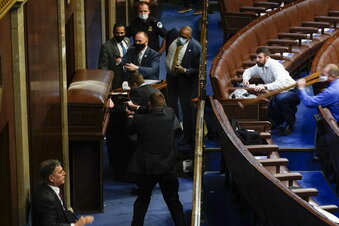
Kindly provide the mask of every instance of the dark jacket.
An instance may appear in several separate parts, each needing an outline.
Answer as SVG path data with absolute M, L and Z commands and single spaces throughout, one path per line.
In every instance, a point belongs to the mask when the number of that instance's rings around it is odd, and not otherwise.
M 149 47 L 155 50 L 156 51 L 158 51 L 160 47 L 159 42 L 159 36 L 163 37 L 164 38 L 166 34 L 167 31 L 161 22 L 159 21 L 154 17 L 150 16 L 146 21 L 144 21 L 139 18 L 138 17 L 133 20 L 132 19 L 131 25 L 127 28 L 126 35 L 128 37 L 134 37 L 137 32 L 142 31 L 148 34 L 148 39 Z
M 130 94 L 130 98 L 133 103 L 137 105 L 146 106 L 147 108 L 148 104 L 149 98 L 153 93 L 161 92 L 159 90 L 155 88 L 150 85 L 142 85 L 137 88 L 131 90 Z
M 148 47 L 147 48 L 144 54 L 141 62 L 139 66 L 139 73 L 143 75 L 144 79 L 149 79 L 158 80 L 159 78 L 159 64 L 161 55 L 159 53 Z M 121 65 L 123 65 L 126 63 L 134 63 L 132 64 L 138 65 L 138 53 L 135 47 L 133 46 L 129 48 L 125 56 L 122 58 Z
M 32 199 L 32 226 L 68 226 L 76 221 L 75 216 L 69 211 L 65 211 L 56 193 L 45 183 L 40 183 L 34 192 Z
M 98 68 L 101 69 L 110 70 L 114 71 L 114 77 L 112 87 L 112 89 L 120 88 L 123 81 L 127 79 L 128 78 L 123 78 L 123 74 L 122 67 L 121 65 L 116 65 L 116 64 L 115 60 L 116 56 L 120 56 L 120 53 L 118 48 L 117 43 L 114 38 L 112 38 L 103 44 L 100 51 Z M 130 42 L 129 38 L 126 38 L 122 41 L 126 43 L 129 48 L 130 46 Z
M 200 60 L 201 50 L 201 46 L 199 42 L 193 38 L 192 38 L 188 44 L 188 45 L 181 63 L 181 67 L 182 65 L 187 70 L 184 74 L 187 76 L 198 76 L 199 70 Z M 177 39 L 179 35 L 179 31 L 177 29 L 173 29 L 169 31 L 168 30 L 166 37 L 166 54 L 167 54 L 169 47 L 175 39 Z
M 127 131 L 131 134 L 137 134 L 137 147 L 130 161 L 128 169 L 132 172 L 147 175 L 158 175 L 175 171 L 176 159 L 173 149 L 174 147 L 174 129 L 180 128 L 174 112 L 171 108 L 156 108 L 154 109 L 150 109 L 148 113 L 144 114 L 137 114 L 133 119 L 129 119 L 127 123 Z

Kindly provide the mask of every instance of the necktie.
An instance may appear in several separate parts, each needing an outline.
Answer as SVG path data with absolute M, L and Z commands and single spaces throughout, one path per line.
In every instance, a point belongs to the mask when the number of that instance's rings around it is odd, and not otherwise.
M 137 60 L 138 61 L 138 65 L 140 65 L 142 60 L 142 52 L 143 51 L 139 52 Z
M 177 47 L 173 58 L 172 65 L 172 70 L 174 70 L 176 65 L 177 65 L 178 61 L 179 54 L 181 49 L 182 49 L 183 45 L 177 45 Z
M 63 191 L 61 188 L 58 195 L 61 201 L 61 203 L 65 210 L 64 200 L 64 196 Z
M 126 53 L 126 49 L 123 44 L 123 42 L 120 43 L 122 50 L 122 55 L 123 57 Z

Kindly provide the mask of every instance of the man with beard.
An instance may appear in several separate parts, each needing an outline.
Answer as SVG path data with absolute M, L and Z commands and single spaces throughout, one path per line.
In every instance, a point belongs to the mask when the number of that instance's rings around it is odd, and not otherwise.
M 245 70 L 243 74 L 243 86 L 249 86 L 249 80 L 253 77 L 258 77 L 263 80 L 264 84 L 259 84 L 254 87 L 255 92 L 260 92 L 266 90 L 270 91 L 283 88 L 295 83 L 294 79 L 293 79 L 285 69 L 282 64 L 275 60 L 270 58 L 269 55 L 270 54 L 268 49 L 264 47 L 259 47 L 256 52 L 256 58 L 257 64 L 254 66 Z M 294 126 L 296 119 L 295 114 L 297 111 L 297 106 L 300 102 L 297 90 L 295 89 L 291 89 L 280 93 L 272 98 L 268 110 L 268 119 L 272 124 L 272 128 L 274 128 L 282 123 L 286 122 L 286 126 L 283 131 L 281 135 L 288 135 L 293 132 Z
M 123 81 L 127 80 L 127 76 L 126 78 L 123 77 L 123 73 L 122 66 L 115 63 L 116 58 L 122 57 L 126 54 L 127 50 L 130 46 L 130 42 L 129 38 L 125 37 L 125 26 L 118 23 L 114 25 L 113 31 L 114 37 L 108 41 L 103 44 L 100 51 L 99 62 L 98 68 L 101 69 L 110 70 L 114 71 L 114 78 L 112 84 L 112 89 L 120 88 Z
M 159 80 L 159 70 L 160 54 L 152 49 L 148 47 L 148 35 L 144 32 L 138 32 L 134 37 L 134 45 L 129 48 L 126 54 L 123 58 L 116 58 L 116 64 L 123 65 L 124 70 L 127 75 L 134 74 L 132 73 L 137 72 L 143 75 L 144 79 L 148 79 Z
M 141 2 L 137 7 L 137 9 L 138 17 L 133 20 L 130 25 L 127 29 L 126 36 L 130 37 L 132 36 L 134 37 L 137 32 L 141 31 L 145 32 L 148 36 L 149 40 L 149 47 L 156 51 L 160 52 L 158 53 L 163 53 L 165 49 L 165 43 L 163 42 L 160 49 L 159 40 L 159 36 L 163 37 L 164 38 L 166 34 L 167 30 L 166 29 L 163 25 L 157 18 L 150 16 L 150 12 L 149 5 L 145 2 Z

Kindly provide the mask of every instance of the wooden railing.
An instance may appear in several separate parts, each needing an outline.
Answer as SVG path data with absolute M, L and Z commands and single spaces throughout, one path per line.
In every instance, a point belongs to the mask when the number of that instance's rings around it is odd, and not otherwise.
M 0 0 L 0 19 L 9 11 L 16 2 L 22 2 L 22 0 Z
M 201 26 L 201 31 L 200 42 L 202 47 L 202 51 L 200 60 L 199 75 L 199 97 L 197 114 L 196 127 L 195 147 L 194 164 L 193 186 L 192 203 L 192 207 L 191 226 L 200 226 L 201 214 L 201 204 L 203 169 L 203 143 L 204 131 L 203 133 L 204 125 L 204 113 L 206 92 L 205 88 L 206 82 L 206 67 L 207 45 L 207 18 L 208 1 L 203 1 L 202 11 Z

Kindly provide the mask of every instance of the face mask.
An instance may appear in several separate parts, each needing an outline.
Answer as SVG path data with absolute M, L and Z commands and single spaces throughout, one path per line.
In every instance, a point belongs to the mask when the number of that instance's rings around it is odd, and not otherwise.
M 140 44 L 136 44 L 136 42 L 134 45 L 137 51 L 142 51 L 140 50 L 144 49 L 145 45 L 145 43 Z
M 328 80 L 328 76 L 321 75 L 320 77 L 319 75 L 319 78 L 320 82 L 324 82 Z
M 123 41 L 121 40 L 123 40 L 125 36 L 115 36 L 115 40 L 119 43 Z
M 188 40 L 182 37 L 179 37 L 178 40 L 178 44 L 180 45 L 184 45 L 186 42 Z
M 148 14 L 139 14 L 139 18 L 143 20 L 147 20 L 149 16 Z

